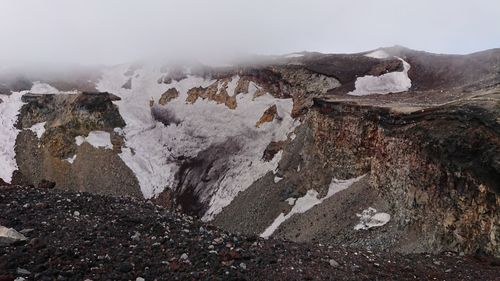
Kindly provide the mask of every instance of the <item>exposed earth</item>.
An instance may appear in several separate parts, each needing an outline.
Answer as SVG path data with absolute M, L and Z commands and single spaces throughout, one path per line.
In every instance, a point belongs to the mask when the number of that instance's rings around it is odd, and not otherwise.
M 228 233 L 184 214 L 169 211 L 150 202 L 131 198 L 120 198 L 80 193 L 15 186 L 0 187 L 0 225 L 12 228 L 24 234 L 28 240 L 0 245 L 0 281 L 15 280 L 497 280 L 500 273 L 500 261 L 483 255 L 463 256 L 450 252 L 435 254 L 401 254 L 307 243 L 297 243 Z

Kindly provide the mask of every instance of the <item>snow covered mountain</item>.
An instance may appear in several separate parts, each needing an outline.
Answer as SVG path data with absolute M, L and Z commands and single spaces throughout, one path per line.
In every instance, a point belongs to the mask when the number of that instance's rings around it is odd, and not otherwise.
M 65 79 L 56 77 L 0 78 L 0 178 L 7 183 L 33 185 L 51 181 L 57 188 L 150 199 L 161 205 L 182 210 L 229 230 L 301 241 L 320 241 L 409 252 L 448 249 L 469 252 L 479 250 L 500 254 L 499 229 L 500 136 L 499 119 L 500 51 L 492 50 L 466 56 L 438 55 L 394 47 L 357 54 L 335 55 L 304 53 L 269 58 L 258 63 L 221 67 L 211 67 L 200 65 L 124 64 Z

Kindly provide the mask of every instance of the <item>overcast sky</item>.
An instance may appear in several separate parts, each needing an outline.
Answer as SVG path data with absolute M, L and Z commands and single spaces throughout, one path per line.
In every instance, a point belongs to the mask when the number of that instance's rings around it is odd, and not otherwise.
M 281 54 L 304 50 L 326 52 L 355 52 L 398 44 L 417 49 L 443 53 L 468 53 L 485 49 L 500 47 L 500 0 L 348 0 L 342 1 L 324 0 L 180 0 L 176 1 L 136 0 L 0 0 L 0 63 L 33 62 L 72 62 L 90 64 L 112 64 L 159 56 L 165 57 L 188 56 L 215 59 L 229 57 L 239 54 Z

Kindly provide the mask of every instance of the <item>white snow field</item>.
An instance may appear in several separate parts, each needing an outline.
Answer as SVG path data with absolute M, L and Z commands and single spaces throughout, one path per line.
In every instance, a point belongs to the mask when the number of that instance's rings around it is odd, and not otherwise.
M 91 131 L 88 135 L 87 137 L 78 136 L 74 138 L 76 143 L 79 146 L 85 142 L 89 143 L 91 145 L 96 148 L 113 149 L 113 146 L 111 142 L 111 138 L 110 133 L 102 131 Z M 66 160 L 68 160 L 68 162 L 72 163 L 70 159 L 72 158 Z
M 45 132 L 45 126 L 46 122 L 43 122 L 33 125 L 31 128 L 27 129 L 35 133 L 38 139 L 40 139 L 43 135 Z
M 19 111 L 23 104 L 21 98 L 24 92 L 15 92 L 8 96 L 4 95 L 0 95 L 0 99 L 4 102 L 0 102 L 0 178 L 9 184 L 12 179 L 13 172 L 18 168 L 15 157 L 15 143 L 19 130 L 15 126 L 18 117 Z
M 360 218 L 360 222 L 353 228 L 356 230 L 366 230 L 371 228 L 376 227 L 382 226 L 389 222 L 391 218 L 390 214 L 381 212 L 377 212 L 377 210 L 371 207 L 367 209 L 363 210 L 361 214 L 356 215 Z
M 376 94 L 382 94 L 397 93 L 404 92 L 409 90 L 411 86 L 411 80 L 408 75 L 408 73 L 410 66 L 405 60 L 400 59 L 403 63 L 403 71 L 390 72 L 379 76 L 365 75 L 367 76 L 359 77 L 355 82 L 355 89 L 347 94 L 355 96 L 360 96 Z
M 281 224 L 291 217 L 295 214 L 302 213 L 306 212 L 315 206 L 321 203 L 335 194 L 343 190 L 349 188 L 353 184 L 361 179 L 366 175 L 362 175 L 362 176 L 355 178 L 345 180 L 341 180 L 333 178 L 331 182 L 326 197 L 318 198 L 319 194 L 316 190 L 312 189 L 307 191 L 307 193 L 302 197 L 293 200 L 293 198 L 289 198 L 286 200 L 289 204 L 293 206 L 288 214 L 281 213 L 274 221 L 259 237 L 266 238 L 271 236 Z
M 175 173 L 179 170 L 177 158 L 181 156 L 191 158 L 213 145 L 222 144 L 230 139 L 236 140 L 241 147 L 235 155 L 227 155 L 229 168 L 214 188 L 200 194 L 200 201 L 208 202 L 209 208 L 202 219 L 206 221 L 211 219 L 233 200 L 235 196 L 269 171 L 275 170 L 282 153 L 277 154 L 271 161 L 266 162 L 261 159 L 263 151 L 271 141 L 285 140 L 287 136 L 298 124 L 290 115 L 292 108 L 292 99 L 277 99 L 268 94 L 253 99 L 258 86 L 252 83 L 247 94 L 236 95 L 237 108 L 233 110 L 222 104 L 200 98 L 193 104 L 186 103 L 187 91 L 194 87 L 207 87 L 216 81 L 188 75 L 186 79 L 166 85 L 157 83 L 162 74 L 159 67 L 145 66 L 135 71 L 131 89 L 125 89 L 121 86 L 130 78 L 124 75 L 130 65 L 121 65 L 106 71 L 97 85 L 98 90 L 111 92 L 122 98 L 116 102 L 126 125 L 121 132 L 125 138 L 125 145 L 120 156 L 135 174 L 138 180 L 145 198 L 152 198 L 175 183 Z M 176 88 L 180 95 L 162 108 L 181 122 L 166 125 L 153 119 L 149 102 L 154 101 L 156 107 L 162 94 L 169 88 Z M 277 107 L 280 118 L 257 128 L 254 126 L 266 109 L 275 104 Z M 238 75 L 234 76 L 228 85 L 227 92 L 232 95 L 239 79 Z
M 378 49 L 365 55 L 365 56 L 373 58 L 382 59 L 389 58 L 390 56 L 386 51 L 382 49 Z

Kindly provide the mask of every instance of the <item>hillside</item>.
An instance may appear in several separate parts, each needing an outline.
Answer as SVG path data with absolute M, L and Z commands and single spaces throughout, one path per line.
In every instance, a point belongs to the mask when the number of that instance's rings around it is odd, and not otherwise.
M 462 257 L 450 252 L 438 255 L 424 254 L 412 254 L 408 255 L 306 243 L 293 243 L 285 241 L 232 234 L 198 221 L 189 216 L 169 211 L 150 202 L 128 198 L 120 198 L 62 191 L 11 186 L 0 188 L 0 225 L 20 231 L 26 236 L 26 240 L 0 246 L 0 280 L 12 280 L 16 277 L 22 277 L 28 280 L 255 280 L 430 280 L 494 280 L 498 275 L 498 261 L 484 256 Z
M 468 55 L 432 54 L 396 46 L 354 54 L 299 53 L 262 58 L 224 67 L 215 67 L 199 64 L 134 63 L 77 71 L 72 75 L 13 75 L 1 77 L 0 110 L 0 178 L 5 182 L 23 186 L 54 185 L 57 189 L 150 200 L 170 210 L 177 210 L 232 233 L 284 239 L 296 242 L 320 243 L 334 247 L 345 246 L 375 251 L 408 254 L 454 252 L 464 255 L 486 254 L 500 257 L 500 50 L 494 49 Z

